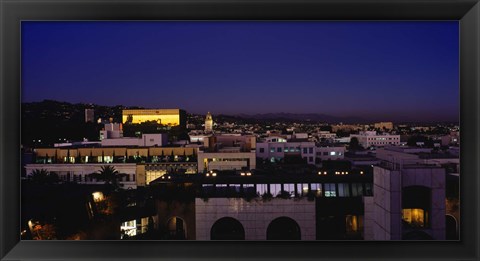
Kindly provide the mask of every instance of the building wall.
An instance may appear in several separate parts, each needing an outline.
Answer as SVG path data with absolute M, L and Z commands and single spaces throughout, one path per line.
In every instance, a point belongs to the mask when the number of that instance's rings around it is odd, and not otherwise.
M 374 205 L 374 197 L 372 196 L 366 197 L 368 196 L 364 197 L 363 196 L 364 204 L 364 240 L 374 240 L 374 234 L 373 230 L 374 222 L 373 216 L 374 208 L 373 203 Z
M 103 132 L 107 132 L 107 138 L 102 139 L 101 142 L 102 146 L 106 147 L 111 146 L 137 146 L 142 147 L 163 146 L 167 145 L 168 139 L 167 134 L 159 134 L 161 133 L 153 134 L 143 134 L 141 138 L 135 138 L 127 137 L 129 138 L 121 137 L 110 137 L 109 134 L 110 131 L 101 131 Z
M 344 158 L 345 151 L 345 147 L 317 147 L 315 148 L 316 154 L 316 158 L 323 160 L 343 160 Z
M 201 152 L 201 150 L 198 154 L 198 172 L 202 172 L 205 168 L 207 171 L 216 169 L 221 170 L 231 170 L 235 169 L 239 170 L 243 167 L 247 167 L 249 169 L 256 169 L 256 159 L 255 152 L 239 152 L 235 153 L 225 152 L 226 153 L 215 152 L 211 153 L 207 152 Z
M 400 171 L 391 171 L 380 167 L 374 166 L 374 187 L 373 212 L 370 213 L 373 214 L 373 240 L 401 240 L 401 228 L 402 222 L 401 218 L 402 214 L 401 206 L 402 196 L 401 198 Z
M 302 240 L 315 240 L 316 235 L 315 218 L 315 202 L 304 199 L 299 200 L 275 198 L 269 201 L 264 202 L 260 199 L 249 202 L 241 198 L 211 198 L 206 202 L 202 199 L 196 198 L 195 203 L 196 229 L 196 240 L 210 240 L 210 232 L 213 225 L 218 219 L 225 217 L 231 217 L 237 219 L 243 226 L 246 240 L 266 240 L 267 228 L 271 221 L 279 217 L 288 217 L 296 221 L 300 228 Z

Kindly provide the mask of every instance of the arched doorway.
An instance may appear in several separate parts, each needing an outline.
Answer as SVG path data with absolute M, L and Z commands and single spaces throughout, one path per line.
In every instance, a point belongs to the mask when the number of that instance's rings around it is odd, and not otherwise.
M 167 228 L 169 236 L 169 239 L 174 239 L 181 240 L 186 239 L 187 236 L 186 231 L 186 225 L 183 219 L 178 217 L 174 216 L 167 221 Z
M 458 234 L 458 228 L 457 221 L 454 216 L 450 215 L 446 215 L 446 240 L 457 240 L 459 239 Z
M 273 220 L 269 225 L 267 229 L 267 240 L 301 240 L 301 231 L 298 223 L 294 220 L 288 217 L 280 217 Z
M 210 235 L 211 240 L 245 240 L 245 232 L 242 224 L 236 219 L 229 217 L 225 217 L 217 220 L 213 225 L 211 229 L 211 237 Z

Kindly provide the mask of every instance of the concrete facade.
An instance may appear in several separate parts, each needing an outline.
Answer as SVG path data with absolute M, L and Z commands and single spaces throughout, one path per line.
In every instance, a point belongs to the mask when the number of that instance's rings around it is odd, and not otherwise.
M 373 200 L 369 199 L 365 199 L 365 240 L 401 240 L 404 235 L 410 231 L 402 226 L 402 212 L 403 206 L 402 197 L 403 189 L 409 187 L 420 186 L 430 189 L 431 195 L 431 203 L 429 207 L 429 226 L 420 230 L 436 240 L 445 240 L 445 170 L 442 168 L 418 165 L 416 166 L 402 166 L 402 168 L 395 167 L 391 168 L 376 166 L 374 168 L 374 192 Z
M 315 202 L 304 199 L 297 200 L 291 199 L 281 199 L 275 198 L 265 202 L 260 199 L 248 202 L 241 198 L 211 198 L 206 202 L 198 197 L 195 201 L 196 231 L 196 240 L 210 240 L 210 235 L 211 229 L 214 223 L 221 218 L 226 217 L 230 217 L 239 221 L 243 226 L 245 233 L 245 240 L 266 240 L 268 225 L 275 219 L 281 217 L 288 217 L 292 219 L 299 225 L 301 232 L 301 240 L 315 240 L 316 236 L 315 211 Z

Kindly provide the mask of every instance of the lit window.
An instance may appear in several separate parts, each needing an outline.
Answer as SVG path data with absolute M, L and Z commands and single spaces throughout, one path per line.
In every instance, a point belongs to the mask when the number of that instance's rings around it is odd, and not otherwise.
M 419 227 L 423 228 L 428 226 L 428 211 L 424 211 L 423 209 L 403 209 L 402 212 L 402 217 L 403 221 L 413 227 Z
M 259 196 L 261 196 L 266 193 L 268 192 L 268 184 L 257 184 L 256 187 L 256 191 Z
M 330 156 L 335 156 L 336 155 L 335 151 L 331 151 L 330 154 Z
M 122 224 L 120 228 L 122 232 L 122 234 L 121 238 L 125 237 L 126 236 L 130 237 L 132 236 L 136 236 L 137 232 L 136 220 L 132 220 L 122 223 Z
M 292 198 L 295 194 L 295 188 L 294 184 L 284 184 L 283 186 L 283 190 L 290 193 L 290 194 Z
M 270 184 L 270 192 L 273 196 L 277 196 L 281 191 L 281 184 Z
M 312 183 L 311 186 L 311 191 L 317 196 L 322 196 L 322 184 L 316 183 Z
M 336 197 L 336 193 L 335 184 L 333 183 L 326 183 L 325 186 L 325 192 L 324 190 L 325 197 Z
M 346 226 L 346 233 L 349 234 L 354 234 L 363 231 L 363 217 L 361 216 L 351 215 L 347 215 L 346 218 L 345 222 Z
M 297 185 L 296 183 L 297 189 L 297 193 L 298 195 L 303 196 L 307 195 L 309 189 L 309 185 L 306 183 L 298 183 Z

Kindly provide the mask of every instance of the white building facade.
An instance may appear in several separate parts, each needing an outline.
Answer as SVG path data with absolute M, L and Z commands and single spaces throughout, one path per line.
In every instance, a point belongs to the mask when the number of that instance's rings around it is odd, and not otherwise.
M 373 146 L 376 147 L 383 147 L 389 145 L 400 145 L 400 135 L 383 134 L 379 134 L 378 135 L 376 131 L 363 131 L 358 134 L 352 134 L 351 133 L 350 138 L 357 138 L 359 142 L 359 144 L 365 148 L 368 148 Z
M 300 200 L 286 199 L 275 198 L 269 201 L 253 200 L 249 202 L 241 198 L 211 198 L 207 201 L 197 198 L 195 202 L 196 232 L 196 240 L 211 240 L 214 235 L 215 225 L 226 219 L 237 223 L 242 233 L 245 240 L 267 240 L 269 236 L 275 233 L 273 230 L 276 222 L 280 220 L 284 225 L 286 220 L 298 228 L 298 239 L 305 240 L 315 240 L 316 236 L 315 209 L 315 201 L 309 201 L 305 198 Z

